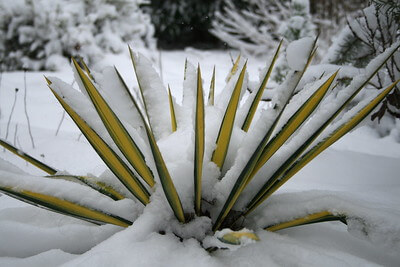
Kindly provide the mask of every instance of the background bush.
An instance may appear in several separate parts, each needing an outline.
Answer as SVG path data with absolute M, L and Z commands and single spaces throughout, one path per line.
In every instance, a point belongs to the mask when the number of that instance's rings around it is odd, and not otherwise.
M 0 1 L 0 46 L 1 70 L 15 70 L 23 68 L 33 70 L 47 69 L 51 70 L 56 69 L 60 58 L 67 58 L 80 55 L 90 63 L 96 62 L 104 52 L 120 52 L 125 48 L 127 43 L 132 43 L 137 46 L 155 47 L 154 30 L 148 15 L 143 13 L 139 6 L 142 0 L 115 0 L 72 1 L 62 0 L 58 1 L 46 0 L 18 0 L 14 1 Z

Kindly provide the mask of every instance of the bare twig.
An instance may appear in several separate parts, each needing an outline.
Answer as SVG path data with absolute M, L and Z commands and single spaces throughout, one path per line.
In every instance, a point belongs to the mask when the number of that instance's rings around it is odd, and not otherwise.
M 9 132 L 9 129 L 11 121 L 13 115 L 17 100 L 17 94 L 19 89 L 17 88 L 15 88 L 14 100 L 10 113 L 9 118 L 7 123 L 6 134 L 5 139 L 7 140 Z
M 56 131 L 55 136 L 57 136 L 61 127 L 62 124 L 65 118 L 66 111 L 64 110 L 63 109 L 62 117 L 59 123 Z M 71 87 L 74 85 L 75 81 L 74 79 L 71 84 Z
M 32 145 L 32 148 L 36 148 L 35 147 L 33 136 L 31 130 L 30 120 L 28 115 L 27 106 L 27 93 L 26 76 L 26 70 L 24 70 L 24 90 L 25 88 L 24 95 L 24 108 L 25 114 L 27 121 L 28 126 L 28 130 L 30 137 Z
M 65 117 L 65 112 L 66 114 L 65 110 L 63 110 L 62 117 L 58 125 L 55 135 L 56 137 L 58 134 L 60 129 Z

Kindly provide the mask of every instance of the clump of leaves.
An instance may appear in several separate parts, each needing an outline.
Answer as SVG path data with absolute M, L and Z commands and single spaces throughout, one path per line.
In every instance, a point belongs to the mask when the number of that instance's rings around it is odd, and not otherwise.
M 82 94 L 56 78 L 46 78 L 49 88 L 100 157 L 119 181 L 119 187 L 92 177 L 68 175 L 60 175 L 57 170 L 20 151 L 5 141 L 0 141 L 2 146 L 48 173 L 41 183 L 49 185 L 52 179 L 62 179 L 81 187 L 89 187 L 117 202 L 125 198 L 133 198 L 140 202 L 144 208 L 153 200 L 152 195 L 158 190 L 162 192 L 177 221 L 184 224 L 202 216 L 209 217 L 212 224 L 206 234 L 211 234 L 229 227 L 235 232 L 223 230 L 218 239 L 230 244 L 240 244 L 241 238 L 259 239 L 256 235 L 246 230 L 240 231 L 246 220 L 239 224 L 239 218 L 245 218 L 314 158 L 361 122 L 396 85 L 398 81 L 392 84 L 372 98 L 362 102 L 342 116 L 346 106 L 363 88 L 399 47 L 394 45 L 372 62 L 361 76 L 357 78 L 340 94 L 333 93 L 338 70 L 308 85 L 299 94 L 293 95 L 316 50 L 316 39 L 301 44 L 308 46 L 304 56 L 298 55 L 299 62 L 277 89 L 278 93 L 269 106 L 262 108 L 261 100 L 280 50 L 279 46 L 256 87 L 242 106 L 241 98 L 248 86 L 246 71 L 247 64 L 237 59 L 227 76 L 227 85 L 218 98 L 215 98 L 215 69 L 212 76 L 208 100 L 205 101 L 203 82 L 200 66 L 196 69 L 189 63 L 185 63 L 185 73 L 183 105 L 177 104 L 171 94 L 171 90 L 166 91 L 147 58 L 129 51 L 137 79 L 139 91 L 133 94 L 116 68 L 109 68 L 105 79 L 91 74 L 85 63 L 81 66 L 73 59 L 72 66 Z M 2 175 L 0 179 L 0 191 L 6 194 L 32 204 L 98 224 L 114 224 L 125 228 L 133 223 L 118 212 L 93 205 L 70 197 L 66 198 L 57 192 L 41 189 L 29 182 L 18 183 L 19 175 L 8 179 Z M 177 134 L 184 129 L 190 129 L 193 134 L 193 142 L 184 145 L 193 147 L 193 161 L 192 192 L 182 192 L 187 196 L 183 203 L 176 187 L 178 179 L 170 171 L 165 155 L 160 147 L 160 141 L 167 142 L 177 140 L 166 138 Z M 312 214 L 271 225 L 264 225 L 266 230 L 272 231 L 303 224 L 335 220 L 346 222 L 346 216 L 322 210 Z M 286 155 L 279 164 L 271 164 L 271 158 L 282 149 L 287 149 Z M 262 176 L 254 179 L 264 166 L 273 170 Z M 203 191 L 205 182 L 212 185 L 216 193 Z M 210 116 L 217 128 L 214 132 L 207 128 Z M 234 136 L 236 131 L 244 136 L 243 142 Z

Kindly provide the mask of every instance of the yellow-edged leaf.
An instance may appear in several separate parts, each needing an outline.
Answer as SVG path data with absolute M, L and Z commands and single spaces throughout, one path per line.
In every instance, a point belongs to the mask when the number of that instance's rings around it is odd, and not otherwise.
M 178 220 L 183 223 L 185 222 L 185 218 L 183 208 L 180 199 L 166 165 L 158 146 L 151 128 L 151 124 L 146 121 L 145 117 L 142 112 L 138 110 L 141 118 L 144 124 L 146 132 L 148 138 L 152 153 L 156 166 L 157 171 L 159 176 L 162 187 L 168 202 Z M 132 50 L 129 48 L 130 53 L 135 72 L 137 77 L 136 68 L 136 65 Z M 146 111 L 146 103 L 142 89 L 141 90 L 144 105 Z M 141 88 L 140 80 L 137 76 L 138 85 L 139 83 L 139 88 Z M 147 110 L 146 113 L 147 116 Z
M 45 177 L 56 179 L 60 179 L 74 181 L 79 181 L 79 182 L 84 184 L 105 195 L 113 199 L 114 200 L 121 200 L 125 198 L 126 197 L 117 191 L 111 186 L 103 182 L 97 181 L 92 177 L 81 176 L 69 175 L 51 175 Z
M 264 150 L 258 162 L 253 171 L 252 177 L 258 171 L 287 140 L 310 115 L 315 109 L 321 101 L 325 95 L 335 78 L 338 72 L 337 70 L 335 73 L 328 78 L 304 104 L 294 113 L 288 121 L 283 127 L 267 145 Z
M 81 60 L 81 62 L 86 73 L 90 79 L 94 81 L 94 78 L 91 73 L 88 67 L 84 61 L 85 60 Z
M 266 227 L 263 229 L 265 230 L 273 232 L 279 230 L 297 226 L 308 224 L 323 222 L 330 221 L 336 221 L 338 220 L 343 222 L 346 223 L 346 217 L 343 215 L 335 215 L 328 211 L 324 211 L 315 213 L 304 216 L 306 217 L 297 218 L 293 220 L 281 223 Z
M 146 122 L 145 126 L 153 156 L 155 161 L 157 170 L 164 192 L 169 203 L 176 217 L 180 222 L 184 223 L 185 221 L 184 213 L 182 205 L 180 199 L 165 163 L 154 136 Z
M 70 116 L 95 150 L 105 163 L 116 176 L 135 197 L 141 202 L 145 205 L 149 203 L 149 194 L 144 186 L 140 182 L 129 168 L 107 144 L 75 111 L 49 86 L 50 89 L 53 93 L 64 109 Z
M 279 51 L 283 42 L 283 40 L 281 40 L 272 60 L 272 61 L 261 83 L 254 99 L 253 100 L 246 117 L 242 126 L 242 130 L 246 132 L 247 132 L 250 126 L 255 114 L 260 101 L 261 101 L 262 96 L 265 88 L 273 69 L 275 63 L 277 58 L 278 58 Z
M 141 85 L 140 80 L 137 74 L 136 67 L 137 69 L 135 58 L 133 52 L 130 47 L 131 46 L 128 46 L 131 59 L 133 67 L 134 67 L 136 78 L 138 82 L 139 89 L 141 98 L 142 98 L 142 102 L 144 107 L 145 115 L 146 118 L 149 118 L 147 106 L 144 96 L 143 89 Z M 150 126 L 151 128 L 151 125 Z
M 210 88 L 208 100 L 208 105 L 210 106 L 214 106 L 215 90 L 215 64 L 214 66 L 212 76 L 211 82 L 210 84 Z
M 244 216 L 248 215 L 251 212 L 261 203 L 260 200 L 266 193 L 270 188 L 281 176 L 298 158 L 326 128 L 344 109 L 354 98 L 362 89 L 372 78 L 377 72 L 385 63 L 387 59 L 391 57 L 398 47 L 392 51 L 394 52 L 387 55 L 377 67 L 374 68 L 376 69 L 365 78 L 363 83 L 354 91 L 352 95 L 346 99 L 336 111 L 331 115 L 329 119 L 324 122 L 297 150 L 293 152 L 291 156 L 276 170 L 248 204 Z M 337 85 L 337 83 L 333 86 L 332 91 Z
M 204 155 L 205 141 L 205 133 L 204 110 L 204 103 L 202 82 L 201 75 L 200 66 L 198 66 L 197 85 L 196 109 L 195 120 L 195 144 L 194 167 L 194 171 L 195 205 L 195 211 L 198 216 L 202 215 L 201 214 L 201 205 L 202 183 L 202 172 Z
M 266 191 L 250 208 L 246 213 L 247 214 L 253 210 L 270 196 L 292 177 L 301 169 L 308 163 L 323 151 L 339 139 L 344 135 L 351 130 L 367 116 L 383 99 L 396 85 L 400 81 L 396 81 L 396 82 L 392 84 L 383 91 L 367 105 L 363 108 L 354 116 L 346 122 L 340 125 L 331 135 L 320 142 L 298 159 L 295 163 L 290 166 L 280 179 L 275 181 Z
M 36 206 L 43 207 L 62 214 L 74 217 L 88 221 L 98 224 L 102 224 L 104 223 L 117 225 L 122 227 L 126 227 L 131 226 L 132 222 L 117 216 L 109 214 L 90 208 L 65 200 L 52 196 L 44 194 L 34 192 L 26 190 L 16 190 L 12 188 L 6 187 L 0 187 L 0 191 L 10 196 L 31 204 Z
M 233 245 L 240 245 L 241 243 L 241 239 L 246 238 L 246 239 L 250 239 L 255 241 L 259 241 L 260 240 L 258 236 L 255 233 L 251 232 L 243 232 L 237 231 L 239 232 L 231 232 L 226 234 L 219 238 L 218 239 L 222 242 Z
M 227 78 L 227 82 L 229 82 L 229 81 L 232 77 L 233 76 L 235 75 L 238 69 L 240 61 L 241 55 L 242 54 L 239 54 L 232 67 Z
M 171 126 L 172 132 L 175 132 L 177 129 L 177 122 L 175 113 L 175 109 L 174 106 L 171 92 L 170 87 L 168 84 L 168 90 L 169 102 L 170 112 L 171 122 Z
M 54 175 L 57 171 L 57 170 L 38 160 L 29 155 L 17 148 L 10 144 L 4 140 L 0 139 L 0 145 L 16 155 L 47 173 L 51 175 Z
M 73 58 L 73 63 L 84 86 L 101 119 L 104 125 L 117 146 L 139 175 L 149 186 L 154 187 L 154 180 L 152 172 L 146 163 L 143 155 L 138 147 L 122 123 L 95 87 L 89 78 L 85 74 Z
M 226 201 L 213 226 L 214 231 L 218 230 L 221 226 L 224 220 L 231 210 L 242 192 L 246 186 L 254 176 L 254 172 L 253 171 L 265 148 L 268 143 L 269 139 L 277 124 L 284 110 L 287 105 L 290 98 L 287 98 L 282 105 L 272 125 L 267 132 L 248 161 L 240 174 L 233 187 Z M 291 87 L 286 89 L 292 92 L 294 91 L 302 76 L 306 70 L 315 54 L 315 49 L 313 48 L 310 53 L 307 63 L 304 67 L 302 71 L 295 74 L 290 83 Z
M 229 102 L 223 119 L 220 128 L 216 143 L 216 147 L 213 153 L 212 157 L 212 161 L 221 169 L 222 169 L 226 156 L 228 150 L 235 119 L 238 106 L 240 98 L 241 89 L 243 84 L 244 79 L 246 70 L 247 62 L 243 67 L 236 84 Z

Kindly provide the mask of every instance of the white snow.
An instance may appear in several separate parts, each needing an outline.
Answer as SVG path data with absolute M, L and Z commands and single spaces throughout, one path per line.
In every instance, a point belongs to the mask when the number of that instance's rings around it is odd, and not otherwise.
M 314 41 L 312 37 L 306 37 L 301 39 L 291 42 L 288 46 L 286 50 L 286 58 L 289 66 L 292 70 L 299 71 L 303 69 L 307 62 L 307 59 L 311 49 Z
M 60 196 L 103 209 L 110 210 L 130 219 L 137 218 L 133 225 L 126 229 L 110 225 L 98 226 L 24 204 L 0 194 L 0 266 L 7 266 L 127 266 L 296 266 L 300 265 L 315 266 L 399 266 L 400 258 L 396 252 L 399 247 L 400 189 L 399 171 L 400 144 L 389 138 L 380 139 L 361 126 L 324 152 L 282 187 L 279 193 L 264 204 L 264 209 L 258 208 L 246 227 L 253 229 L 261 240 L 233 250 L 224 250 L 208 253 L 199 241 L 214 242 L 210 219 L 205 216 L 196 218 L 184 227 L 175 219 L 159 186 L 155 188 L 151 204 L 144 208 L 130 200 L 115 203 L 90 189 L 81 190 L 75 183 L 56 180 L 44 186 L 42 173 L 7 151 L 0 150 L 0 157 L 15 164 L 2 166 L 1 184 L 28 186 L 38 191 L 50 193 L 61 187 Z M 21 95 L 17 95 L 17 103 L 9 128 L 8 141 L 37 158 L 56 168 L 75 174 L 92 173 L 108 181 L 114 179 L 83 137 L 78 140 L 79 132 L 67 115 L 57 136 L 55 132 L 63 112 L 47 88 L 42 75 L 60 77 L 68 83 L 72 83 L 72 72 L 65 70 L 57 73 L 27 73 L 28 99 L 35 150 L 30 144 Z M 206 96 L 208 91 L 213 65 L 217 65 L 216 95 L 220 94 L 225 84 L 224 75 L 231 67 L 229 56 L 223 52 L 190 50 L 185 52 L 175 51 L 163 52 L 164 82 L 155 77 L 146 77 L 146 83 L 157 96 L 150 104 L 160 106 L 165 118 L 154 122 L 161 137 L 158 142 L 186 211 L 192 211 L 193 191 L 193 125 L 188 123 L 170 135 L 170 116 L 165 86 L 168 82 L 177 101 L 181 104 L 184 59 L 189 54 L 190 62 L 200 62 Z M 221 203 L 238 173 L 240 163 L 245 161 L 270 125 L 274 115 L 270 110 L 260 112 L 248 134 L 243 134 L 237 124 L 233 137 L 238 146 L 233 148 L 227 163 L 226 177 L 217 183 L 219 172 L 210 159 L 218 129 L 223 113 L 218 105 L 206 108 L 206 148 L 203 184 L 204 198 L 209 201 L 215 198 Z M 323 209 L 343 213 L 353 218 L 347 227 L 335 222 L 304 226 L 270 233 L 257 227 L 308 212 L 316 212 Z M 23 89 L 23 72 L 4 72 L 0 89 L 0 137 L 5 138 L 15 87 Z M 129 56 L 105 56 L 105 64 L 110 65 L 115 62 L 130 89 L 135 81 Z M 251 57 L 248 64 L 249 80 L 258 80 L 258 67 L 265 67 L 265 62 Z M 334 103 L 330 97 L 323 101 L 332 104 L 323 108 L 322 115 L 315 114 L 315 124 L 309 124 L 309 129 L 317 126 L 319 120 L 330 112 Z M 83 105 L 88 105 L 87 98 L 76 90 L 63 90 L 64 95 L 80 100 Z M 358 81 L 357 77 L 354 84 L 338 96 L 337 102 L 352 93 Z M 99 119 L 91 106 L 87 119 L 95 126 Z M 70 191 L 83 190 L 86 197 L 81 198 Z M 308 135 L 307 127 L 302 127 L 300 140 Z M 180 116 L 192 107 L 183 103 Z M 274 102 L 285 99 L 285 95 L 274 95 Z M 115 102 L 113 106 L 123 105 L 123 95 L 119 95 L 120 102 Z M 127 125 L 134 115 L 130 113 L 124 120 Z M 293 137 L 290 149 L 296 147 L 297 141 Z M 256 180 L 267 174 L 262 171 Z M 106 86 L 107 82 L 99 80 L 99 84 Z M 173 232 L 184 238 L 182 242 Z M 363 229 L 371 234 L 365 237 Z M 55 78 L 51 80 L 63 87 Z M 112 92 L 104 88 L 105 95 Z

